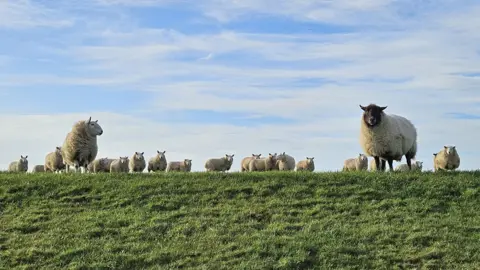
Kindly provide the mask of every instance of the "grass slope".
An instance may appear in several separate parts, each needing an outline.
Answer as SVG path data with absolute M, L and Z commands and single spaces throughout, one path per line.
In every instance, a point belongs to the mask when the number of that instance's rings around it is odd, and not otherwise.
M 480 172 L 430 173 L 291 173 L 274 172 L 270 173 L 190 173 L 122 175 L 99 174 L 95 175 L 0 174 L 0 268 L 49 269 L 166 269 L 177 268 L 200 269 L 372 269 L 471 269 L 480 269 L 480 218 L 478 212 L 480 201 Z

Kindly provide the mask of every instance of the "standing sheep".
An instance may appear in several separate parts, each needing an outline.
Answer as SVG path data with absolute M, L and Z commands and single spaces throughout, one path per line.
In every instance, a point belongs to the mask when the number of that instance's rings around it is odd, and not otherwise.
M 135 152 L 132 156 L 129 162 L 129 171 L 132 172 L 143 172 L 146 166 L 146 164 L 144 156 L 144 152 Z
M 270 154 L 269 152 L 269 156 L 264 158 L 256 158 L 259 156 L 255 156 L 255 158 L 251 159 L 249 165 L 249 170 L 250 172 L 255 171 L 271 171 L 275 165 L 275 155 Z
M 46 172 L 52 172 L 56 173 L 61 171 L 65 169 L 65 165 L 63 160 L 61 147 L 57 146 L 54 152 L 52 152 L 48 153 L 45 157 L 44 167 Z
M 166 171 L 167 161 L 165 157 L 165 152 L 167 151 L 160 152 L 158 149 L 157 151 L 157 155 L 156 155 L 149 160 L 148 165 L 148 172 L 155 171 Z
M 36 173 L 39 172 L 45 172 L 44 165 L 35 165 L 33 169 L 32 168 L 32 172 Z
M 241 160 L 240 169 L 241 172 L 248 171 L 249 169 L 249 165 L 251 160 L 254 159 L 259 159 L 261 158 L 261 154 L 259 154 L 257 155 L 252 153 L 252 156 L 246 157 Z
M 408 167 L 411 169 L 411 160 L 415 158 L 417 151 L 417 132 L 415 126 L 407 119 L 401 116 L 393 114 L 387 114 L 383 111 L 388 107 L 380 107 L 374 104 L 371 104 L 365 107 L 360 104 L 360 108 L 364 111 L 362 115 L 360 133 L 360 145 L 367 156 L 373 156 L 375 161 L 377 170 L 385 170 L 386 165 L 384 160 L 380 165 L 380 158 L 385 159 L 388 163 L 391 172 L 393 170 L 393 160 L 400 161 L 405 154 Z
M 460 158 L 457 151 L 455 146 L 454 145 L 450 146 L 445 145 L 443 149 L 436 154 L 434 158 L 434 171 L 436 171 L 443 170 L 441 171 L 450 170 L 454 170 L 458 168 L 460 164 Z
M 110 173 L 128 173 L 129 171 L 129 160 L 128 156 L 124 156 L 126 157 L 119 157 L 119 159 L 116 159 L 111 162 L 110 167 Z
M 308 171 L 313 172 L 315 168 L 314 161 L 314 157 L 308 158 L 310 157 L 306 157 L 306 159 L 304 160 L 299 161 L 296 166 L 296 171 Z
M 75 123 L 71 130 L 67 135 L 61 148 L 63 158 L 67 174 L 71 166 L 76 173 L 80 167 L 80 172 L 86 172 L 88 164 L 95 160 L 98 152 L 97 137 L 103 135 L 103 128 L 98 124 L 98 120 L 92 121 L 91 117 L 87 120 L 82 120 Z
M 87 167 L 88 171 L 91 172 L 95 173 L 102 172 L 109 172 L 110 170 L 110 164 L 112 163 L 113 159 L 109 159 L 106 157 L 98 159 L 97 159 L 90 163 Z
M 182 161 L 173 161 L 168 163 L 166 170 L 166 172 L 175 171 L 189 172 L 191 171 L 192 161 L 191 159 L 185 159 Z
M 361 153 L 359 153 L 359 155 L 355 158 L 351 158 L 347 159 L 344 161 L 344 165 L 342 171 L 356 171 L 367 170 L 368 168 L 368 160 L 367 156 Z
M 221 158 L 211 158 L 207 160 L 204 166 L 207 172 L 208 171 L 219 171 L 224 172 L 230 170 L 231 166 L 232 166 L 234 154 L 231 155 L 225 154 L 225 156 Z
M 8 168 L 8 172 L 27 172 L 28 170 L 28 159 L 27 161 L 28 155 L 24 156 L 22 154 L 20 158 L 18 161 L 14 161 L 10 163 Z
M 412 171 L 422 171 L 423 166 L 423 162 L 421 161 L 416 161 L 410 165 L 412 165 Z M 408 165 L 406 164 L 399 164 L 395 169 L 395 171 L 402 171 L 404 172 L 409 171 Z
M 282 171 L 287 170 L 294 170 L 295 168 L 295 159 L 291 156 L 284 152 L 278 155 L 275 154 L 275 166 L 277 170 L 277 166 L 278 166 L 278 170 Z

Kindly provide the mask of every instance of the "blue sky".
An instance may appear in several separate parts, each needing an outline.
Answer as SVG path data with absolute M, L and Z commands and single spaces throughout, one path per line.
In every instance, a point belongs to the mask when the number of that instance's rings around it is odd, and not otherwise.
M 45 154 L 61 143 L 74 122 L 91 116 L 102 124 L 106 132 L 99 140 L 99 156 L 131 155 L 134 151 L 144 151 L 149 158 L 158 150 L 166 150 L 168 160 L 193 159 L 193 170 L 203 170 L 203 163 L 208 158 L 235 152 L 237 158 L 232 169 L 237 170 L 241 158 L 252 153 L 288 152 L 300 160 L 315 155 L 319 171 L 340 169 L 344 160 L 361 152 L 358 140 L 360 111 L 358 104 L 376 103 L 388 106 L 387 112 L 406 116 L 417 126 L 419 137 L 418 160 L 423 160 L 425 169 L 432 169 L 432 153 L 441 150 L 444 144 L 455 144 L 462 157 L 462 169 L 477 169 L 479 147 L 471 135 L 480 132 L 479 52 L 480 36 L 476 27 L 480 22 L 480 5 L 479 1 L 361 0 L 356 1 L 216 0 L 177 1 L 165 0 L 93 0 L 75 1 L 19 0 L 0 2 L 0 122 L 10 130 L 2 135 L 0 165 L 4 167 L 21 155 L 29 154 L 31 164 L 42 164 Z

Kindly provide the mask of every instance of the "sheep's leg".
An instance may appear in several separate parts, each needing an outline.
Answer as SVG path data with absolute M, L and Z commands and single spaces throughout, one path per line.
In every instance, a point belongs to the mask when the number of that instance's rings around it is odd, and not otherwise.
M 408 166 L 410 170 L 412 170 L 411 163 L 411 159 L 407 154 L 406 156 L 406 161 Z
M 376 168 L 377 171 L 381 170 L 380 158 L 378 156 L 374 156 L 374 157 Z
M 390 156 L 387 161 L 388 161 L 389 168 L 392 173 L 393 171 L 393 160 Z
M 386 163 L 385 159 L 381 159 L 381 170 L 383 173 L 386 169 Z

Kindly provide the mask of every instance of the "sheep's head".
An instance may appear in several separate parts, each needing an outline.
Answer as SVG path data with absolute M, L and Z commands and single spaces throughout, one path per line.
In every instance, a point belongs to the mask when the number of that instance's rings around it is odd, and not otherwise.
M 186 167 L 190 167 L 192 163 L 192 160 L 190 159 L 184 159 L 184 163 Z
M 56 154 L 62 155 L 60 154 L 62 154 L 62 150 L 61 147 L 57 146 L 55 150 Z
M 450 145 L 452 146 L 445 145 L 444 148 L 447 155 L 450 155 L 456 153 L 456 146 L 454 145 Z
M 127 156 L 123 157 L 119 157 L 119 162 L 123 164 L 126 163 L 130 162 L 129 161 Z
M 417 167 L 421 170 L 423 167 L 423 162 L 421 161 L 416 161 L 416 163 Z
M 261 158 L 261 154 L 252 154 L 252 158 L 255 159 L 260 159 Z
M 228 163 L 231 164 L 233 163 L 233 160 L 234 154 L 231 155 L 225 154 L 225 158 Z
M 136 160 L 144 160 L 144 152 L 135 152 L 134 157 Z
M 86 126 L 87 133 L 91 136 L 99 136 L 103 134 L 103 130 L 99 124 L 98 125 L 98 120 L 92 121 L 90 116 L 90 118 L 86 122 L 87 128 Z
M 162 152 L 158 150 L 157 149 L 157 154 L 160 159 L 165 159 L 165 156 L 166 150 Z
M 373 127 L 381 123 L 383 114 L 383 112 L 387 107 L 388 106 L 382 107 L 378 106 L 375 104 L 371 104 L 365 107 L 361 105 L 359 105 L 362 110 L 364 111 L 363 116 L 363 120 L 367 126 L 372 127 Z
M 28 155 L 24 156 L 21 155 L 21 157 L 19 161 L 19 163 L 28 164 L 28 159 L 27 161 Z
M 275 153 L 276 159 L 280 161 L 284 161 L 285 163 L 286 159 L 286 153 L 284 152 L 278 155 Z
M 314 157 L 308 158 L 310 157 L 306 157 L 307 164 L 313 164 L 314 160 Z
M 368 160 L 367 156 L 365 154 L 359 153 L 358 159 L 359 158 L 361 160 Z

